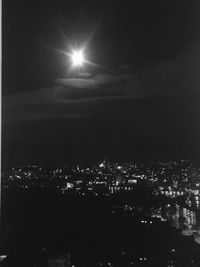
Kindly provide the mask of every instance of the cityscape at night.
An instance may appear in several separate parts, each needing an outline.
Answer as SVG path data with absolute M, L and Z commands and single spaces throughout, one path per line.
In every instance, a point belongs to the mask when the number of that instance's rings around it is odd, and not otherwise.
M 17 218 L 25 206 L 37 207 L 38 199 L 43 198 L 44 205 L 39 212 L 33 211 L 33 214 L 26 214 L 26 220 L 34 219 L 33 228 L 41 219 L 53 227 L 61 227 L 59 231 L 63 231 L 63 238 L 69 230 L 79 232 L 84 226 L 86 235 L 91 236 L 90 230 L 97 235 L 100 226 L 101 237 L 97 242 L 106 247 L 102 242 L 102 238 L 112 244 L 118 235 L 121 241 L 111 249 L 105 247 L 106 252 L 103 256 L 99 246 L 95 245 L 93 252 L 86 252 L 84 248 L 80 251 L 90 255 L 81 256 L 78 262 L 76 258 L 78 252 L 74 250 L 73 246 L 68 244 L 68 253 L 75 266 L 180 266 L 198 266 L 200 258 L 200 162 L 187 160 L 171 161 L 166 162 L 162 161 L 141 163 L 142 162 L 109 162 L 105 160 L 92 165 L 69 165 L 50 167 L 31 165 L 2 168 L 2 187 L 3 199 L 8 199 L 15 191 L 16 197 L 15 202 L 9 201 L 9 205 L 3 202 L 3 212 L 7 214 L 2 222 L 6 233 L 1 236 L 8 241 L 4 249 L 9 248 L 13 237 L 9 241 L 7 234 L 14 235 L 14 231 L 20 231 L 17 227 Z M 48 249 L 52 249 L 54 237 L 47 242 L 44 232 L 40 230 L 41 224 L 39 228 L 34 229 L 34 235 L 38 237 L 33 241 L 37 244 L 37 238 L 42 238 L 44 247 L 36 252 L 42 254 L 40 261 L 33 263 L 39 266 L 46 266 L 44 262 L 48 260 Z M 51 208 L 54 213 L 54 204 L 60 210 L 55 213 L 59 222 L 48 222 Z M 69 201 L 73 201 L 72 207 L 78 212 L 82 209 L 81 215 L 77 215 L 72 211 L 65 215 L 65 203 L 68 210 Z M 82 220 L 79 224 L 80 229 L 76 230 L 77 222 L 72 223 L 71 219 Z M 126 240 L 122 239 L 121 233 L 126 233 L 131 236 Z M 50 210 L 42 211 L 46 205 L 50 205 Z M 128 240 L 132 235 L 136 235 L 134 241 Z M 91 209 L 95 209 L 88 217 L 87 212 Z M 120 232 L 116 232 L 118 226 L 122 228 Z M 21 206 L 23 198 L 27 203 Z M 140 238 L 135 234 L 140 230 Z M 84 212 L 87 214 L 88 218 L 84 219 Z M 57 204 L 62 201 L 62 208 Z M 44 219 L 43 211 L 48 218 Z M 8 222 L 9 215 L 13 220 Z M 51 194 L 55 195 L 52 201 Z M 28 236 L 30 230 L 26 229 Z M 61 237 L 60 243 L 64 242 Z M 33 198 L 28 197 L 29 193 Z M 124 231 L 123 227 L 128 227 Z
M 130 1 L 110 0 L 17 0 L 2 0 L 2 82 L 0 190 L 0 267 L 171 267 L 200 267 L 200 74 L 200 0 L 134 0 Z

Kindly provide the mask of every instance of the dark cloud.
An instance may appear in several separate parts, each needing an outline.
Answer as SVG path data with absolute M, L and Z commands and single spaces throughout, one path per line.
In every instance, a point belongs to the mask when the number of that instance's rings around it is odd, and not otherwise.
M 187 157 L 194 157 L 199 156 L 200 146 L 199 138 L 200 130 L 200 124 L 198 116 L 199 112 L 199 104 L 200 98 L 190 97 L 185 98 L 180 96 L 167 99 L 149 98 L 130 99 L 114 98 L 95 99 L 84 101 L 79 101 L 67 102 L 63 104 L 52 104 L 36 106 L 35 109 L 29 112 L 25 121 L 25 114 L 19 122 L 19 115 L 14 112 L 10 115 L 13 123 L 3 123 L 2 140 L 2 144 L 4 159 L 26 160 L 41 161 L 41 157 L 44 163 L 50 159 L 55 162 L 59 159 L 66 160 L 74 158 L 78 160 L 81 154 L 84 159 L 101 155 L 119 155 L 122 159 L 127 157 L 138 159 L 166 158 Z
M 133 65 L 123 65 L 117 70 L 115 74 L 99 74 L 92 78 L 86 79 L 63 79 L 58 81 L 58 83 L 68 90 L 69 89 L 80 89 L 80 94 L 84 99 L 84 89 L 91 90 L 91 95 L 95 97 L 94 90 L 106 89 L 108 93 L 108 96 L 117 95 L 123 97 L 130 97 L 134 98 L 139 97 L 164 96 L 173 95 L 197 93 L 199 92 L 200 76 L 199 77 L 200 63 L 200 42 L 193 42 L 184 52 L 173 59 L 152 63 L 148 66 L 140 71 L 135 71 Z M 105 96 L 103 92 L 101 96 Z M 113 93 L 109 92 L 110 89 Z M 83 90 L 81 95 L 81 89 Z
M 60 0 L 56 1 L 50 0 L 29 0 L 31 1 L 19 0 L 16 5 L 12 0 L 6 0 L 3 4 L 3 78 L 4 81 L 3 92 L 5 94 L 23 91 L 32 91 L 38 88 L 51 87 L 52 81 L 59 77 L 65 77 L 66 73 L 66 58 L 58 52 L 59 49 L 66 50 L 66 42 L 76 43 L 84 43 L 88 36 L 92 35 L 91 41 L 88 45 L 89 59 L 90 60 L 108 67 L 117 67 L 128 64 L 133 65 L 136 71 L 140 71 L 147 64 L 175 58 L 179 54 L 183 52 L 192 41 L 199 39 L 199 1 L 195 0 L 191 1 L 187 0 L 180 1 L 176 0 L 168 0 L 161 3 L 159 0 L 154 0 L 150 2 L 148 0 L 123 3 L 112 1 L 97 1 L 86 0 L 83 4 L 80 0 L 76 2 Z
M 75 78 L 57 79 L 55 85 L 50 88 L 46 88 L 29 92 L 22 92 L 15 94 L 8 95 L 3 98 L 3 121 L 7 122 L 14 121 L 57 118 L 74 118 L 91 117 L 90 111 L 84 112 L 78 108 L 78 102 L 96 101 L 99 99 L 125 99 L 139 99 L 163 97 L 170 97 L 186 95 L 196 95 L 200 94 L 199 86 L 200 82 L 200 78 L 199 74 L 200 68 L 200 45 L 198 42 L 192 44 L 187 50 L 175 59 L 163 61 L 153 65 L 137 73 L 136 74 L 132 65 L 122 66 L 113 74 L 99 73 L 94 76 L 83 76 L 79 78 Z

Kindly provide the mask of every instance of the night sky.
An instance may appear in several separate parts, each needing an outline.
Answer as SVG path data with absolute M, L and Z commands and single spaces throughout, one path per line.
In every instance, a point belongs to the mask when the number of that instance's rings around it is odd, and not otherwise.
M 194 0 L 182 1 L 171 0 L 165 1 L 156 0 L 130 1 L 71 1 L 3 0 L 3 31 L 2 40 L 3 44 L 2 129 L 2 159 L 4 164 L 33 162 L 46 163 L 66 163 L 70 161 L 88 161 L 105 158 L 143 160 L 184 158 L 193 159 L 200 158 L 200 56 L 200 18 L 199 1 Z M 81 77 L 76 77 L 69 70 L 69 59 L 60 51 L 67 51 L 69 45 L 81 45 L 88 41 L 86 52 L 89 60 L 102 67 L 86 66 Z

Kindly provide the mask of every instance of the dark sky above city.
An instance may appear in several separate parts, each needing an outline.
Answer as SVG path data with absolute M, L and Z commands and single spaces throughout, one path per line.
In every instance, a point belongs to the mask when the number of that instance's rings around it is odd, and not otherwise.
M 53 1 L 21 0 L 17 1 L 3 0 L 3 64 L 2 147 L 2 159 L 4 163 L 17 162 L 61 162 L 109 157 L 120 159 L 139 159 L 200 158 L 200 93 L 199 89 L 200 81 L 200 24 L 199 1 L 195 0 L 141 1 Z M 69 73 L 69 60 L 61 51 L 67 51 L 68 45 L 81 45 L 88 41 L 86 50 L 88 59 L 102 67 L 88 66 L 83 71 L 88 74 L 77 77 Z

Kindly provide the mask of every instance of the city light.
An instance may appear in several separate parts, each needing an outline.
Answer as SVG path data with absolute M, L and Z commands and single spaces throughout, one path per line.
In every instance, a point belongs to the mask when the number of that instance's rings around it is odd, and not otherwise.
M 163 174 L 163 164 L 160 162 L 156 162 L 155 165 L 135 164 L 128 162 L 112 163 L 104 161 L 96 165 L 82 166 L 77 165 L 70 167 L 60 166 L 50 170 L 40 166 L 22 166 L 11 168 L 7 167 L 2 170 L 2 185 L 5 190 L 15 188 L 19 188 L 27 191 L 38 186 L 42 188 L 51 186 L 65 195 L 70 194 L 86 198 L 90 196 L 97 198 L 123 194 L 134 194 L 140 184 L 151 190 L 156 197 L 163 195 L 168 199 L 168 203 L 162 206 L 154 207 L 146 213 L 140 206 L 134 206 L 129 204 L 125 204 L 120 206 L 112 206 L 111 212 L 117 216 L 135 217 L 139 213 L 143 214 L 143 219 L 138 219 L 139 223 L 147 227 L 151 225 L 156 221 L 160 223 L 168 221 L 174 227 L 180 230 L 183 236 L 195 235 L 195 240 L 199 240 L 200 233 L 199 220 L 199 211 L 198 213 L 200 199 L 199 195 L 200 167 L 197 171 L 197 176 L 194 184 L 192 178 L 190 168 L 192 162 L 184 162 L 184 174 L 183 171 L 183 163 L 172 161 L 165 165 L 165 169 Z M 185 200 L 183 204 L 179 203 L 179 198 L 185 195 Z M 185 172 L 187 176 L 185 180 Z
M 4 260 L 7 256 L 8 255 L 0 255 L 0 262 Z

